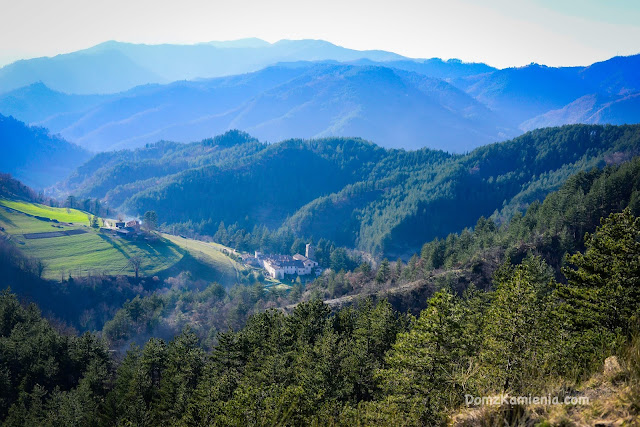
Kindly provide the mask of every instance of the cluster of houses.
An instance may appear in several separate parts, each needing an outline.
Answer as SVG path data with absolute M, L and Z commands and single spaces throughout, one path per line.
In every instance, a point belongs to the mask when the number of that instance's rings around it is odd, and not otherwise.
M 322 272 L 322 270 L 314 259 L 314 248 L 307 243 L 305 255 L 300 254 L 296 254 L 292 256 L 288 255 L 264 255 L 260 252 L 256 251 L 253 260 L 251 260 L 251 264 L 260 266 L 265 269 L 270 276 L 276 279 L 284 279 L 285 275 L 294 275 L 303 276 L 314 275 L 319 276 Z
M 110 234 L 130 239 L 135 238 L 140 234 L 141 226 L 138 220 L 132 220 L 127 222 L 123 221 L 116 221 L 111 224 L 107 222 L 107 227 L 100 228 L 100 232 L 110 233 Z

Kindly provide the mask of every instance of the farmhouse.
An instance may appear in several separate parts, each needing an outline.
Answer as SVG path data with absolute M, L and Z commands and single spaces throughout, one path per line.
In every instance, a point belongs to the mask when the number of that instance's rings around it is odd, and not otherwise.
M 126 222 L 122 221 L 115 221 L 115 228 L 108 228 L 103 227 L 99 229 L 102 232 L 129 239 L 135 239 L 138 237 L 140 230 L 140 223 L 136 220 Z

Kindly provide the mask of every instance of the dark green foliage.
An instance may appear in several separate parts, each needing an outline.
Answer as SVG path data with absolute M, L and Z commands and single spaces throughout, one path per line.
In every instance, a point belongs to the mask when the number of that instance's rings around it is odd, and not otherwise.
M 346 309 L 334 314 L 321 301 L 300 304 L 288 317 L 279 311 L 269 311 L 253 316 L 241 331 L 219 334 L 217 346 L 206 360 L 191 332 L 185 332 L 168 344 L 152 339 L 143 349 L 131 348 L 119 369 L 116 386 L 108 396 L 103 417 L 114 422 L 186 423 L 192 425 L 236 425 L 280 423 L 299 424 L 324 411 L 332 412 L 346 403 L 355 403 L 373 399 L 377 388 L 375 373 L 398 332 L 404 329 L 405 322 L 385 302 L 374 305 L 368 302 L 355 309 Z
M 603 218 L 600 227 L 593 235 L 587 235 L 585 239 L 586 250 L 567 257 L 568 266 L 562 270 L 569 281 L 558 286 L 557 292 L 559 320 L 569 325 L 570 336 L 563 349 L 567 356 L 579 360 L 581 372 L 588 371 L 592 366 L 601 362 L 603 351 L 610 351 L 618 344 L 627 340 L 637 333 L 640 328 L 638 308 L 640 304 L 639 280 L 640 276 L 640 220 L 632 215 L 629 208 L 620 213 L 612 214 L 607 218 Z
M 556 272 L 556 277 L 560 278 L 565 255 L 584 249 L 584 235 L 588 232 L 594 232 L 602 216 L 621 211 L 626 207 L 633 208 L 632 204 L 640 192 L 640 157 L 618 166 L 608 166 L 603 169 L 593 169 L 587 172 L 580 172 L 568 179 L 559 191 L 549 194 L 542 203 L 536 201 L 530 205 L 524 215 L 518 213 L 511 220 L 500 225 L 492 218 L 480 217 L 473 230 L 467 229 L 458 234 L 450 234 L 444 239 L 436 239 L 423 245 L 420 255 L 414 254 L 406 265 L 400 267 L 401 274 L 391 278 L 399 285 L 428 280 L 447 281 L 445 271 L 462 269 L 468 272 L 467 281 L 472 280 L 480 287 L 489 287 L 494 269 L 505 261 L 520 262 L 530 252 L 540 255 Z M 364 269 L 341 276 L 331 275 L 323 276 L 307 286 L 307 295 L 319 295 L 327 299 L 341 297 L 348 292 L 355 293 L 377 292 L 379 281 L 375 282 L 363 275 Z M 465 284 L 450 284 L 457 289 Z
M 375 272 L 367 262 L 347 273 L 343 267 L 349 260 L 346 251 L 318 242 L 320 253 L 336 268 L 304 289 L 300 283 L 291 294 L 336 296 L 433 279 L 433 292 L 426 307 L 417 318 L 395 312 L 388 301 L 366 301 L 334 310 L 317 299 L 295 305 L 259 283 L 225 290 L 216 284 L 193 291 L 194 284 L 183 277 L 175 280 L 175 291 L 128 300 L 102 333 L 118 346 L 139 338 L 164 334 L 167 339 L 151 338 L 141 347 L 132 345 L 113 376 L 109 371 L 110 360 L 103 344 L 89 333 L 78 338 L 57 334 L 32 306 L 24 309 L 7 291 L 0 298 L 0 413 L 7 424 L 115 425 L 279 425 L 336 424 L 439 425 L 464 404 L 464 395 L 543 395 L 554 390 L 549 384 L 574 384 L 601 370 L 603 358 L 621 352 L 639 330 L 640 220 L 633 215 L 640 187 L 640 158 L 622 165 L 575 174 L 562 188 L 502 225 L 481 216 L 475 228 L 428 243 L 405 265 L 384 259 Z M 480 289 L 466 283 L 466 289 L 448 275 L 466 268 L 481 278 L 489 257 L 500 266 Z M 293 239 L 287 247 L 297 251 L 302 243 Z M 267 309 L 268 305 L 286 307 L 290 311 Z M 225 319 L 229 324 L 211 323 L 211 319 Z M 221 237 L 230 229 L 220 226 Z
M 0 173 L 0 198 L 16 199 L 36 202 L 41 201 L 37 194 L 30 188 L 19 181 L 11 177 L 11 175 L 6 173 Z
M 368 423 L 415 425 L 445 424 L 449 415 L 464 404 L 464 395 L 491 395 L 502 392 L 519 395 L 547 393 L 550 380 L 571 381 L 599 370 L 603 358 L 621 349 L 625 333 L 628 337 L 639 313 L 636 290 L 640 221 L 627 210 L 608 217 L 586 241 L 586 252 L 571 257 L 576 269 L 566 270 L 570 280 L 564 285 L 555 282 L 553 269 L 537 256 L 527 256 L 520 264 L 504 264 L 496 273 L 491 291 L 480 291 L 471 286 L 460 295 L 444 288 L 434 294 L 418 318 L 396 314 L 388 302 L 367 302 L 333 311 L 319 300 L 298 304 L 289 315 L 279 310 L 267 310 L 251 316 L 244 327 L 219 334 L 208 355 L 204 353 L 196 335 L 188 328 L 169 342 L 153 337 L 141 348 L 133 344 L 112 377 L 109 373 L 109 358 L 103 345 L 88 333 L 79 338 L 58 335 L 33 307 L 23 309 L 7 291 L 0 298 L 0 374 L 2 415 L 8 425 L 34 424 L 173 425 L 287 425 Z M 148 310 L 162 309 L 162 301 L 134 299 L 126 304 L 126 316 L 140 321 Z M 375 280 L 372 272 L 358 271 L 367 280 Z M 605 309 L 609 300 L 624 302 Z M 630 286 L 612 286 L 601 275 L 616 283 Z M 621 312 L 610 308 L 625 307 Z
M 558 331 L 551 328 L 548 313 L 550 309 L 550 296 L 554 287 L 553 270 L 539 258 L 530 257 L 524 260 L 522 264 L 514 267 L 507 264 L 496 273 L 495 288 L 485 321 L 484 336 L 481 355 L 488 381 L 484 386 L 493 391 L 519 393 L 530 392 L 540 385 L 534 382 L 547 377 L 549 373 L 543 371 L 551 358 L 555 356 L 551 350 L 554 336 Z
M 296 237 L 331 240 L 338 246 L 355 247 L 379 255 L 408 256 L 425 242 L 472 226 L 480 216 L 508 219 L 534 201 L 559 188 L 568 177 L 577 172 L 632 158 L 640 150 L 640 126 L 613 126 L 574 125 L 533 131 L 512 140 L 479 148 L 466 155 L 454 155 L 426 149 L 414 151 L 386 150 L 359 139 L 333 138 L 306 141 L 291 140 L 269 145 L 260 143 L 243 134 L 232 132 L 208 141 L 190 144 L 160 143 L 136 150 L 100 154 L 82 167 L 69 181 L 69 187 L 82 196 L 108 198 L 113 206 L 120 206 L 138 215 L 154 209 L 166 224 L 178 230 L 212 236 L 219 230 L 220 223 L 237 224 L 234 231 L 216 239 L 234 241 L 236 247 L 268 250 L 275 245 L 263 230 L 277 231 L 276 238 L 287 236 L 288 245 L 280 245 L 282 253 L 289 252 Z M 633 203 L 640 205 L 637 194 Z
M 153 231 L 157 228 L 158 224 L 158 217 L 156 212 L 154 211 L 146 211 L 143 217 L 143 224 L 144 228 L 148 231 Z
M 381 263 L 378 269 L 375 279 L 378 283 L 384 283 L 391 279 L 391 270 L 389 261 L 385 258 Z
M 41 424 L 46 419 L 54 419 L 58 425 L 85 425 L 96 418 L 98 402 L 105 395 L 111 361 L 105 344 L 94 336 L 87 333 L 79 337 L 61 335 L 42 317 L 35 306 L 22 307 L 13 294 L 6 290 L 0 293 L 0 386 L 0 419 L 6 419 L 7 425 Z
M 569 266 L 563 270 L 568 279 L 568 284 L 563 286 L 560 295 L 565 297 L 581 310 L 575 314 L 580 316 L 580 322 L 589 327 L 598 325 L 612 332 L 620 331 L 627 336 L 640 325 L 634 315 L 640 302 L 640 219 L 633 216 L 628 208 L 621 213 L 612 214 L 606 219 L 602 218 L 601 225 L 595 234 L 585 236 L 587 250 L 583 253 L 577 253 L 567 258 Z
M 473 339 L 464 328 L 469 322 L 466 305 L 446 289 L 435 294 L 429 301 L 429 305 L 414 323 L 410 331 L 400 335 L 386 358 L 387 367 L 378 373 L 385 394 L 389 400 L 425 423 L 444 422 L 443 416 L 446 410 L 459 406 L 462 402 L 462 390 L 467 389 L 468 371 L 474 352 Z
M 559 190 L 547 196 L 542 203 L 533 202 L 524 215 L 517 214 L 500 228 L 493 220 L 481 217 L 472 231 L 467 230 L 458 235 L 454 234 L 450 235 L 444 240 L 437 239 L 424 245 L 422 249 L 422 267 L 428 270 L 451 266 L 470 260 L 481 251 L 494 247 L 501 247 L 508 251 L 524 245 L 547 246 L 546 260 L 559 267 L 565 253 L 572 253 L 583 248 L 583 237 L 585 233 L 594 231 L 602 217 L 631 206 L 640 191 L 640 157 L 619 166 L 610 166 L 601 170 L 593 169 L 587 172 L 580 172 L 570 178 Z

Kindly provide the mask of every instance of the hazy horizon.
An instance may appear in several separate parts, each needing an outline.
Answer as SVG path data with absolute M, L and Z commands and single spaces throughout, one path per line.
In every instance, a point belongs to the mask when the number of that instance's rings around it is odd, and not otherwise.
M 467 60 L 463 58 L 455 57 L 429 56 L 431 57 L 414 57 L 403 55 L 395 51 L 374 48 L 366 49 L 359 49 L 334 43 L 328 40 L 307 38 L 297 39 L 281 39 L 273 41 L 269 41 L 258 37 L 244 37 L 244 38 L 224 40 L 210 40 L 191 43 L 173 43 L 169 42 L 157 43 L 146 43 L 112 39 L 102 41 L 79 49 L 55 53 L 48 55 L 34 56 L 14 59 L 3 62 L 2 56 L 0 56 L 0 69 L 5 66 L 21 60 L 26 60 L 38 58 L 49 58 L 89 49 L 106 43 L 113 42 L 127 44 L 155 46 L 153 45 L 167 45 L 190 46 L 223 43 L 232 43 L 255 40 L 268 43 L 271 45 L 285 41 L 301 41 L 310 40 L 327 42 L 340 47 L 360 51 L 385 51 L 397 54 L 411 60 L 417 60 L 440 59 L 444 61 L 457 60 L 467 63 L 483 63 L 498 69 L 515 68 L 529 65 L 534 63 L 547 66 L 556 67 L 586 66 L 618 56 L 632 56 L 640 53 L 640 49 L 636 52 L 621 54 L 617 53 L 613 55 L 600 58 L 587 63 L 573 64 L 561 64 L 553 65 L 542 62 L 532 61 L 526 63 L 503 66 L 497 66 L 489 62 L 480 59 L 476 60 Z
M 596 0 L 555 2 L 548 0 L 527 0 L 516 4 L 503 0 L 492 0 L 479 5 L 467 0 L 456 0 L 444 3 L 403 0 L 390 5 L 382 1 L 367 2 L 357 1 L 347 3 L 331 0 L 320 5 L 281 0 L 269 4 L 247 0 L 226 4 L 217 4 L 195 0 L 182 1 L 179 8 L 168 2 L 139 1 L 133 4 L 119 0 L 105 4 L 75 0 L 64 0 L 56 3 L 34 0 L 6 4 L 7 13 L 0 16 L 0 66 L 22 59 L 55 55 L 84 49 L 109 40 L 150 44 L 191 44 L 256 37 L 271 43 L 281 40 L 320 39 L 355 50 L 384 50 L 412 58 L 455 58 L 467 62 L 481 62 L 500 68 L 525 65 L 533 62 L 553 66 L 586 65 L 613 57 L 640 53 L 640 4 L 627 0 L 604 4 Z

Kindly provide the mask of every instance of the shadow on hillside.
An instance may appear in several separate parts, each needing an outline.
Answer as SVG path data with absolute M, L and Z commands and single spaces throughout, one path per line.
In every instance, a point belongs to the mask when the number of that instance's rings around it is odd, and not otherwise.
M 101 233 L 96 233 L 97 235 L 107 243 L 111 245 L 127 259 L 131 258 L 130 257 L 120 246 L 116 245 L 114 241 L 109 237 Z
M 209 282 L 216 282 L 226 287 L 231 286 L 236 283 L 236 279 L 225 275 L 221 272 L 209 264 L 202 261 L 185 251 L 181 260 L 164 270 L 160 271 L 156 274 L 159 278 L 164 279 L 177 276 L 183 272 L 187 272 L 195 279 L 200 279 Z
M 0 221 L 2 221 L 7 224 L 15 227 L 16 226 L 15 224 L 8 216 L 4 215 L 2 211 L 0 209 Z

